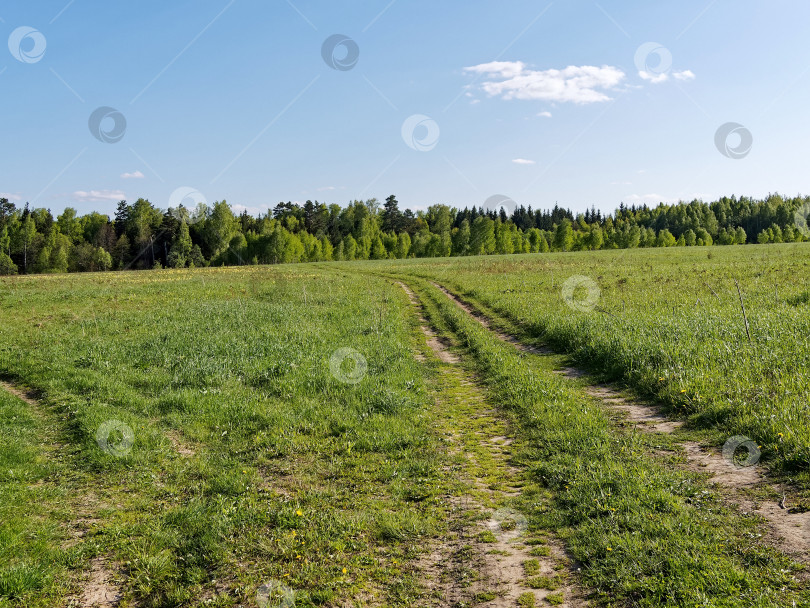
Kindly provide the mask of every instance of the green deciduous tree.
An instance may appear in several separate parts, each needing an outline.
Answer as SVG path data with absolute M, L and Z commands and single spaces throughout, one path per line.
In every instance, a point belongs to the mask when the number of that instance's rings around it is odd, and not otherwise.
M 19 225 L 19 230 L 16 236 L 16 249 L 18 253 L 21 252 L 23 257 L 23 272 L 27 274 L 29 267 L 29 255 L 34 244 L 35 238 L 37 234 L 36 227 L 33 217 L 27 213 Z
M 696 234 L 693 230 L 689 229 L 683 234 L 683 238 L 686 246 L 695 246 L 696 244 L 697 238 Z
M 180 220 L 178 230 L 172 242 L 167 262 L 169 267 L 174 268 L 185 267 L 188 263 L 193 245 L 187 222 Z
M 488 255 L 494 253 L 496 245 L 495 230 L 495 222 L 487 216 L 479 216 L 474 219 L 471 229 L 470 249 L 471 255 Z
M 461 223 L 461 226 L 452 234 L 452 255 L 457 256 L 465 256 L 469 254 L 470 250 L 470 246 L 471 232 L 469 220 L 465 218 Z
M 238 231 L 238 222 L 226 201 L 215 202 L 209 217 L 204 221 L 203 234 L 204 242 L 208 250 L 208 257 L 215 258 L 223 252 L 229 247 L 231 241 Z
M 573 231 L 571 221 L 566 218 L 557 226 L 555 230 L 554 243 L 555 249 L 565 252 L 566 251 L 570 251 L 574 241 Z
M 674 236 L 668 229 L 664 229 L 659 232 L 657 238 L 657 246 L 662 247 L 671 247 L 676 245 L 676 240 Z
M 398 235 L 397 241 L 396 258 L 402 259 L 406 258 L 410 255 L 411 245 L 412 245 L 410 236 L 407 232 L 403 232 Z

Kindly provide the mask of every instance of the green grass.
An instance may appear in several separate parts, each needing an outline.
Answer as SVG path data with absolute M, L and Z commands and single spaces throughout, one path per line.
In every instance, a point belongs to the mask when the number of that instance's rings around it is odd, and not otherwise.
M 80 561 L 84 552 L 93 549 L 68 546 L 69 535 L 65 525 L 71 513 L 64 503 L 70 483 L 59 456 L 59 447 L 48 443 L 53 441 L 53 429 L 33 413 L 25 402 L 0 390 L 0 607 L 19 603 L 28 606 L 39 606 L 60 594 L 60 588 L 69 586 L 68 569 Z
M 622 431 L 612 426 L 608 413 L 582 393 L 577 386 L 551 372 L 559 358 L 528 356 L 501 341 L 459 309 L 443 294 L 425 282 L 410 280 L 420 294 L 433 321 L 452 332 L 473 359 L 493 398 L 518 421 L 524 446 L 515 459 L 528 465 L 533 483 L 525 487 L 519 503 L 532 528 L 550 529 L 563 538 L 571 554 L 582 564 L 582 581 L 602 602 L 644 606 L 777 606 L 810 601 L 809 593 L 793 576 L 801 567 L 756 540 L 760 527 L 756 518 L 728 508 L 724 499 L 706 486 L 702 476 L 672 467 L 672 456 L 653 456 L 667 442 L 666 438 Z M 530 585 L 558 587 L 560 579 L 530 579 Z
M 527 517 L 534 556 L 549 556 L 540 536 L 556 534 L 583 569 L 575 576 L 595 603 L 612 606 L 801 606 L 810 604 L 800 567 L 759 540 L 760 521 L 735 511 L 703 478 L 677 467 L 683 458 L 672 438 L 639 434 L 618 425 L 579 385 L 552 373 L 566 358 L 528 356 L 499 341 L 424 279 L 439 281 L 530 341 L 548 343 L 580 365 L 666 404 L 720 444 L 733 433 L 753 437 L 773 467 L 809 484 L 810 428 L 806 407 L 810 394 L 810 244 L 754 248 L 654 250 L 369 263 L 2 278 L 0 287 L 0 376 L 35 389 L 42 398 L 36 407 L 0 392 L 0 607 L 53 608 L 78 597 L 93 560 L 103 559 L 122 582 L 123 602 L 148 607 L 234 606 L 255 604 L 256 592 L 281 583 L 295 592 L 296 606 L 425 605 L 424 590 L 414 564 L 433 539 L 447 534 L 451 519 L 446 498 L 460 492 L 459 483 L 445 472 L 461 465 L 442 448 L 448 420 L 434 405 L 441 390 L 455 392 L 462 414 L 468 387 L 439 387 L 436 364 L 414 359 L 424 344 L 406 295 L 385 276 L 400 276 L 416 290 L 433 325 L 458 345 L 463 373 L 477 375 L 484 395 L 502 414 L 492 428 L 516 434 L 510 458 L 526 470 L 519 497 L 508 502 Z M 498 464 L 475 440 L 479 419 L 454 417 L 463 450 L 476 456 L 463 467 L 492 489 L 503 487 Z M 561 297 L 562 283 L 573 275 L 591 276 L 602 289 L 595 309 L 583 312 L 569 308 Z M 366 370 L 331 358 L 342 349 L 363 354 Z M 734 279 L 741 285 L 752 338 L 747 338 Z M 569 574 L 541 581 L 526 569 L 527 580 L 559 585 Z M 99 446 L 99 429 L 110 427 L 108 450 Z
M 810 243 L 747 247 L 607 251 L 442 260 L 414 260 L 405 262 L 364 264 L 365 268 L 402 273 L 436 280 L 471 302 L 517 326 L 528 340 L 540 341 L 570 355 L 573 361 L 608 380 L 619 381 L 668 406 L 678 415 L 688 417 L 696 427 L 717 429 L 719 446 L 730 436 L 745 435 L 762 445 L 763 459 L 774 468 L 797 477 L 810 490 L 810 418 L 806 412 L 810 395 Z M 573 276 L 589 277 L 600 288 L 594 309 L 582 311 L 568 306 L 563 298 L 563 284 Z M 747 336 L 735 280 L 739 282 L 750 327 L 751 341 Z
M 527 581 L 527 585 L 532 588 L 555 591 L 561 586 L 562 582 L 558 577 L 538 576 L 537 577 L 531 578 Z
M 479 541 L 485 543 L 494 543 L 498 540 L 491 530 L 485 530 L 479 534 Z
M 517 601 L 518 605 L 522 608 L 534 608 L 535 604 L 535 597 L 533 593 L 529 592 L 525 592 L 519 596 Z
M 539 561 L 535 559 L 530 560 L 523 561 L 524 574 L 528 577 L 537 575 L 539 573 L 540 567 Z
M 360 594 L 382 597 L 389 605 L 409 605 L 420 592 L 409 565 L 424 543 L 445 522 L 437 440 L 428 429 L 430 400 L 424 379 L 429 372 L 415 362 L 411 348 L 412 327 L 405 298 L 384 281 L 362 277 L 341 277 L 305 267 L 264 269 L 4 279 L 0 296 L 0 374 L 36 388 L 69 456 L 69 467 L 87 482 L 73 487 L 31 486 L 56 467 L 41 449 L 30 407 L 1 393 L 5 439 L 0 455 L 4 514 L 0 552 L 0 601 L 16 606 L 63 606 L 69 584 L 87 572 L 91 556 L 104 556 L 124 579 L 124 596 L 142 606 L 195 606 L 212 597 L 223 607 L 252 601 L 258 586 L 279 579 L 297 592 L 297 605 L 329 605 Z M 58 512 L 62 502 L 89 502 L 98 525 L 68 553 L 59 550 Z M 340 348 L 353 348 L 367 359 L 367 373 L 358 384 L 341 383 L 330 371 L 330 356 Z M 119 421 L 131 429 L 135 441 L 129 450 L 100 450 L 96 431 L 107 421 Z M 120 449 L 121 434 L 112 432 L 110 445 Z M 12 509 L 21 503 L 31 505 L 26 515 Z

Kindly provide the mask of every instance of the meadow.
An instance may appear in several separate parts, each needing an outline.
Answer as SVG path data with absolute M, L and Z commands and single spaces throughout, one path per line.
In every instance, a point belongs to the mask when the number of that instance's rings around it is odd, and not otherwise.
M 791 485 L 798 502 L 809 498 L 810 244 L 768 246 L 610 251 L 477 257 L 0 278 L 0 377 L 23 396 L 0 390 L 0 606 L 88 606 L 88 587 L 106 590 L 113 606 L 446 606 L 424 572 L 424 554 L 458 533 L 459 511 L 468 523 L 488 519 L 487 509 L 506 505 L 525 515 L 528 527 L 520 545 L 543 557 L 557 543 L 566 550 L 555 575 L 537 576 L 537 566 L 525 563 L 520 606 L 533 606 L 532 589 L 576 585 L 591 606 L 810 606 L 804 558 L 769 542 L 762 519 L 740 510 L 704 475 L 688 469 L 677 438 L 633 431 L 585 390 L 588 380 L 573 381 L 554 372 L 571 364 L 665 408 L 690 433 L 718 449 L 733 434 L 756 440 L 769 475 Z M 481 411 L 496 413 L 515 444 L 499 464 L 447 449 L 478 420 L 473 410 L 450 415 L 446 400 L 462 394 L 462 382 L 481 388 Z M 497 505 L 461 508 L 459 500 L 498 486 L 497 472 L 507 463 L 527 476 L 516 495 Z M 518 351 L 458 308 L 434 283 L 446 287 L 522 341 L 555 351 L 541 356 Z M 458 362 L 439 360 L 426 341 L 415 307 L 397 281 L 410 286 L 425 318 Z M 503 605 L 495 588 L 463 597 L 453 605 Z M 488 552 L 486 541 L 471 541 L 459 553 Z M 580 606 L 558 592 L 541 602 Z M 484 576 L 472 568 L 461 587 Z
M 425 427 L 426 391 L 423 376 L 409 349 L 409 326 L 402 323 L 404 303 L 392 298 L 385 282 L 364 277 L 343 277 L 303 267 L 175 273 L 47 277 L 6 280 L 2 286 L 2 376 L 30 389 L 39 400 L 36 409 L 3 393 L 2 504 L 15 515 L 1 524 L 0 606 L 63 606 L 82 595 L 77 577 L 102 567 L 122 579 L 122 598 L 142 606 L 213 605 L 254 605 L 257 588 L 271 580 L 299 590 L 298 605 L 329 602 L 333 596 L 380 595 L 401 606 L 412 592 L 412 581 L 399 565 L 412 551 L 413 540 L 441 523 L 441 505 L 432 500 L 437 478 L 435 440 Z M 330 371 L 330 358 L 342 347 L 364 353 L 368 370 L 364 383 L 353 383 L 351 361 L 345 374 Z M 98 436 L 106 423 L 109 435 L 103 445 Z
M 696 427 L 715 429 L 727 436 L 746 435 L 762 445 L 763 458 L 779 470 L 798 476 L 808 488 L 810 465 L 810 247 L 802 243 L 756 247 L 699 248 L 695 250 L 621 250 L 521 257 L 505 256 L 447 261 L 413 261 L 397 265 L 404 273 L 437 281 L 499 318 L 517 325 L 528 339 L 546 343 L 606 380 L 619 382 L 671 408 L 673 415 L 687 417 Z

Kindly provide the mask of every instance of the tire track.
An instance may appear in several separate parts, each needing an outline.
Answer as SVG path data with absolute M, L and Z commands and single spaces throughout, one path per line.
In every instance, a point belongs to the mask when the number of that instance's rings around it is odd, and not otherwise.
M 430 326 L 423 313 L 419 299 L 406 284 L 396 282 L 405 292 L 416 311 L 422 331 L 433 354 L 442 364 L 437 413 L 452 461 L 463 464 L 457 467 L 449 466 L 446 473 L 464 481 L 469 489 L 461 496 L 447 497 L 451 510 L 450 532 L 419 563 L 432 607 L 455 607 L 486 601 L 491 608 L 515 608 L 520 597 L 525 606 L 531 596 L 532 605 L 548 600 L 564 607 L 577 608 L 585 605 L 581 592 L 562 571 L 569 562 L 559 542 L 550 538 L 530 540 L 544 544 L 528 545 L 525 530 L 526 520 L 520 513 L 503 505 L 518 495 L 525 480 L 525 470 L 511 465 L 509 461 L 513 441 L 504 422 L 474 378 L 460 367 L 460 360 Z M 547 580 L 550 589 L 537 589 L 530 581 Z
M 764 520 L 769 530 L 767 539 L 770 544 L 798 561 L 810 563 L 810 513 L 793 509 L 785 502 L 790 489 L 780 485 L 770 483 L 762 472 L 762 466 L 741 467 L 725 459 L 722 455 L 708 449 L 693 441 L 678 441 L 687 458 L 686 467 L 692 471 L 710 475 L 710 483 L 721 489 L 724 496 L 745 513 L 754 513 Z M 602 384 L 584 386 L 583 391 L 590 397 L 600 402 L 607 408 L 625 415 L 626 419 L 642 432 L 671 434 L 683 426 L 683 422 L 669 419 L 660 408 L 629 399 L 608 385 Z M 514 336 L 494 329 L 490 320 L 469 304 L 440 284 L 430 282 L 433 286 L 440 290 L 460 308 L 500 339 L 513 345 L 520 351 L 543 356 L 558 354 L 548 349 L 528 346 Z M 586 371 L 568 366 L 556 372 L 569 379 L 587 379 L 589 375 Z M 783 496 L 781 501 L 749 497 L 757 491 L 761 494 L 764 489 L 768 494 Z
M 81 573 L 81 580 L 73 580 L 70 585 L 79 587 L 79 597 L 71 594 L 65 598 L 69 606 L 80 606 L 90 608 L 113 608 L 117 606 L 122 596 L 119 586 L 114 582 L 115 576 L 108 566 L 107 560 L 102 557 L 96 557 L 89 563 L 87 571 Z M 67 550 L 82 542 L 92 528 L 99 524 L 98 514 L 103 505 L 94 492 L 88 488 L 77 488 L 74 496 L 70 498 L 72 520 L 59 522 L 65 531 L 61 547 Z M 38 421 L 42 429 L 50 435 L 54 435 L 57 427 L 47 409 L 34 393 L 7 381 L 0 381 L 0 388 L 27 404 L 31 413 Z M 42 449 L 48 458 L 59 460 L 58 452 L 67 447 L 55 440 L 48 443 L 43 442 Z M 44 483 L 54 483 L 52 479 Z
M 40 405 L 33 394 L 20 388 L 17 386 L 5 381 L 0 380 L 0 388 L 13 395 L 34 408 L 36 413 L 38 412 Z

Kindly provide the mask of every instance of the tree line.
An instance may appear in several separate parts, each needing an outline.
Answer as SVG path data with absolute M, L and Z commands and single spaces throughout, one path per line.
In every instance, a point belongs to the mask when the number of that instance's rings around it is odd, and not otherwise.
M 699 246 L 807 241 L 806 218 L 810 209 L 810 197 L 783 197 L 774 193 L 761 200 L 732 196 L 708 203 L 699 200 L 654 206 L 621 206 L 608 216 L 594 208 L 577 215 L 564 208 L 543 209 L 521 206 L 487 209 L 472 206 L 461 210 L 437 203 L 424 211 L 401 210 L 394 195 L 381 204 L 378 200 L 354 201 L 344 207 L 309 201 L 302 205 L 290 202 L 280 203 L 263 216 L 255 217 L 245 211 L 236 216 L 225 200 L 193 209 L 173 208 L 162 211 L 144 198 L 130 204 L 121 200 L 113 218 L 95 211 L 80 217 L 72 207 L 55 217 L 45 208 L 17 207 L 6 199 L 0 199 L 0 274 L 98 271 L 282 263 L 549 252 L 646 247 Z

